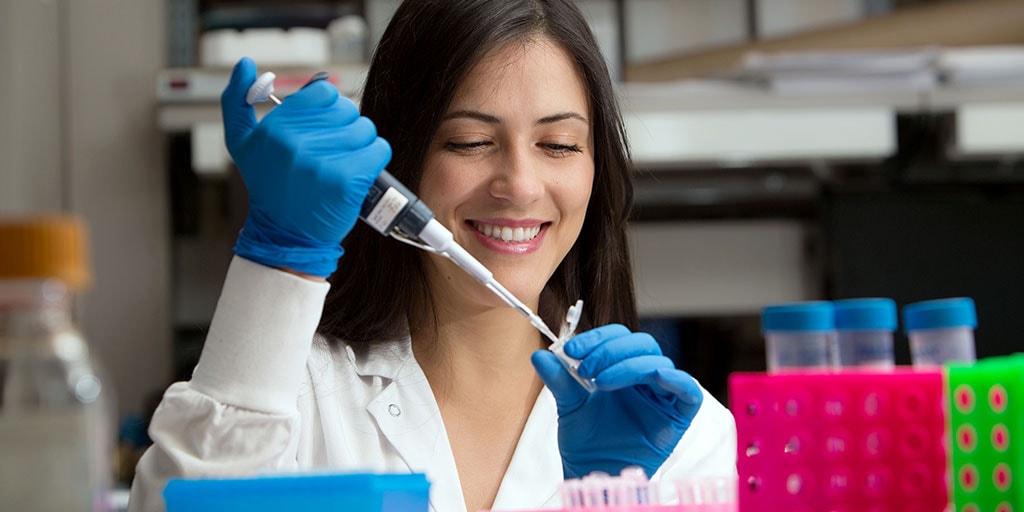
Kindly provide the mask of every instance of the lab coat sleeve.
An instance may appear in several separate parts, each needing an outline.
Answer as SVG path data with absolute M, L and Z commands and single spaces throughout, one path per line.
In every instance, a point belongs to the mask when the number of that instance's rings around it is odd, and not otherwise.
M 704 396 L 702 404 L 696 416 L 670 456 L 651 479 L 657 481 L 663 503 L 676 503 L 678 498 L 675 488 L 677 481 L 719 477 L 736 478 L 737 435 L 734 417 L 731 412 L 709 393 L 701 387 Z
M 297 407 L 299 390 L 308 374 L 306 365 L 329 285 L 311 281 L 236 257 L 231 262 L 201 356 L 190 382 L 177 382 L 169 387 L 154 415 L 149 432 L 154 442 L 138 463 L 128 508 L 133 512 L 159 512 L 165 509 L 161 491 L 170 477 L 234 476 L 295 469 L 298 446 L 299 413 Z

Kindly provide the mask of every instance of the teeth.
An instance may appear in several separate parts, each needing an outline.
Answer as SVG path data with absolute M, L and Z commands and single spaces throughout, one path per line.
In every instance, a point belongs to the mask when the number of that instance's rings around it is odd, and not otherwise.
M 541 228 L 538 226 L 525 228 L 521 227 L 516 227 L 500 226 L 476 223 L 472 223 L 474 227 L 485 236 L 506 242 L 521 242 L 531 240 L 539 234 Z

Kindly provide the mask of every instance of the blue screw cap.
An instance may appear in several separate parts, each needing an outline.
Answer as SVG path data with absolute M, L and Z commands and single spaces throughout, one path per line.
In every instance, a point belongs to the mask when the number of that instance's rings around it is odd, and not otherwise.
M 892 299 L 884 298 L 861 298 L 857 299 L 847 299 L 834 301 L 833 305 L 835 313 L 835 329 L 862 330 L 883 330 L 894 331 L 897 327 L 897 308 L 895 303 Z
M 835 328 L 833 308 L 832 304 L 826 301 L 808 301 L 768 306 L 764 308 L 762 315 L 762 331 L 829 331 Z
M 976 328 L 977 324 L 976 310 L 974 302 L 971 298 L 963 297 L 932 300 L 909 304 L 903 309 L 904 325 L 906 332 L 917 330 L 945 328 L 964 327 Z

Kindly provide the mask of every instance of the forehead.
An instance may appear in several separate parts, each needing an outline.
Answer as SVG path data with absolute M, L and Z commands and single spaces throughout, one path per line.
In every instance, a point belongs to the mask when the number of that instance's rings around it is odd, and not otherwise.
M 509 43 L 488 53 L 471 68 L 457 88 L 449 110 L 476 109 L 495 109 L 521 112 L 541 109 L 578 110 L 585 115 L 589 112 L 589 98 L 588 89 L 577 64 L 568 51 L 548 38 L 538 37 Z

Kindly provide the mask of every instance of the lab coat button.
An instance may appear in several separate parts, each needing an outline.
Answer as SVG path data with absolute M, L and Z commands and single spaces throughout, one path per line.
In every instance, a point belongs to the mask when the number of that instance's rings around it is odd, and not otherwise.
M 401 411 L 400 407 L 396 404 L 390 404 L 388 407 L 388 411 L 392 416 L 397 417 L 401 415 Z

